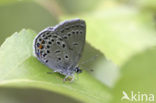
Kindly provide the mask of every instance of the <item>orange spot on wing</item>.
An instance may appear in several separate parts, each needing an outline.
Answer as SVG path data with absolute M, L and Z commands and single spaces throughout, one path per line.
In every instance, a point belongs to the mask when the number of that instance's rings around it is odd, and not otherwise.
M 44 47 L 40 44 L 39 47 L 41 49 Z

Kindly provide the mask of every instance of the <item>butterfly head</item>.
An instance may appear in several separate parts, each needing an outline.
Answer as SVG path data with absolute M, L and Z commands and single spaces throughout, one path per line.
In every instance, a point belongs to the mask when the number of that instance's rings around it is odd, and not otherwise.
M 82 71 L 79 67 L 75 67 L 75 71 L 77 74 L 82 73 Z

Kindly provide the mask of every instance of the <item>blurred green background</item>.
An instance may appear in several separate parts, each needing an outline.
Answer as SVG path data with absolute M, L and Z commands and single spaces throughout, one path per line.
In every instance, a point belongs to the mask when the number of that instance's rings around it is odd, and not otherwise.
M 151 101 L 137 101 L 121 100 L 123 90 L 130 96 L 131 91 L 156 95 L 156 51 L 156 0 L 0 0 L 0 78 L 0 103 L 57 103 L 102 103 L 146 103 Z M 32 41 L 38 32 L 49 26 L 53 26 L 64 20 L 74 18 L 80 18 L 85 20 L 87 25 L 86 43 L 83 55 L 80 61 L 80 64 L 97 55 L 96 59 L 79 66 L 84 69 L 85 69 L 83 73 L 79 75 L 79 80 L 77 80 L 72 83 L 63 83 L 62 80 L 63 76 L 56 74 L 49 75 L 45 73 L 50 70 L 39 62 L 32 55 Z M 90 72 L 91 68 L 94 72 Z M 156 100 L 151 102 L 156 103 Z

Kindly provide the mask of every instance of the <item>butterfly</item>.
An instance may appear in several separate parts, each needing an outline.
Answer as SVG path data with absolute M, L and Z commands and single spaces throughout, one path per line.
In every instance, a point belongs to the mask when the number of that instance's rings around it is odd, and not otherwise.
M 82 54 L 83 49 L 85 44 L 86 30 L 86 24 L 84 20 L 78 19 L 73 19 L 71 20 L 66 20 L 57 25 L 53 27 L 49 27 L 41 31 L 35 38 L 33 44 L 34 53 L 37 58 L 39 61 L 47 66 L 55 72 L 57 72 L 65 76 L 64 80 L 65 80 L 69 77 L 72 77 L 72 80 L 74 80 L 74 74 L 76 73 L 78 74 L 82 72 L 82 70 L 78 67 L 78 63 Z

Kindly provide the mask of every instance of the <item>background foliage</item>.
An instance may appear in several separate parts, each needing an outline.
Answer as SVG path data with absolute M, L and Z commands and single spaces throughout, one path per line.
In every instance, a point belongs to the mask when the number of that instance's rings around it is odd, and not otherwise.
M 145 93 L 151 93 L 156 94 L 156 84 L 155 80 L 156 76 L 156 63 L 155 65 L 156 57 L 156 34 L 155 29 L 156 23 L 156 17 L 155 13 L 156 9 L 156 0 L 84 0 L 30 0 L 0 0 L 0 7 L 0 50 L 0 102 L 4 103 L 19 103 L 36 102 L 40 103 L 44 102 L 49 103 L 53 102 L 76 103 L 82 102 L 91 103 L 115 103 L 128 102 L 126 101 L 121 101 L 122 91 L 130 92 L 131 91 Z M 50 71 L 50 69 L 39 62 L 32 54 L 32 42 L 37 33 L 48 26 L 54 26 L 64 19 L 80 18 L 85 20 L 87 24 L 87 41 L 83 55 L 79 64 L 83 63 L 93 57 L 97 56 L 95 59 L 80 66 L 83 69 L 85 69 L 83 73 L 79 75 L 79 80 L 75 80 L 73 83 L 67 82 L 63 83 L 61 79 L 65 78 L 60 74 L 54 73 L 50 75 L 46 73 Z M 92 68 L 94 72 L 89 72 Z

